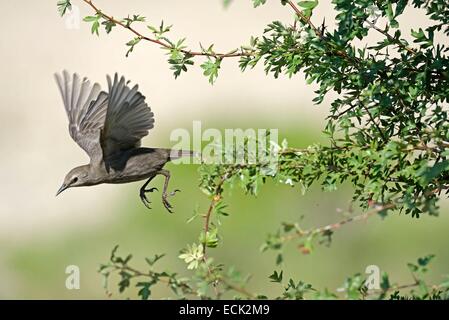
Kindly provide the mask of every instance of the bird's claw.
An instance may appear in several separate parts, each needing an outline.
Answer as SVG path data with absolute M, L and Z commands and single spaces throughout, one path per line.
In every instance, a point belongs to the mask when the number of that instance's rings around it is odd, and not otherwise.
M 146 208 L 151 209 L 150 205 L 151 203 L 146 196 L 144 192 L 143 195 L 141 192 L 140 197 L 142 202 L 145 206 Z
M 165 194 L 162 197 L 162 202 L 164 206 L 167 210 L 168 212 L 173 213 L 172 208 L 173 210 L 173 206 L 168 202 L 167 197 L 169 195 Z
M 158 189 L 153 187 L 154 188 L 147 189 L 143 189 L 145 188 L 140 189 L 140 198 L 142 202 L 145 206 L 146 208 L 151 209 L 150 205 L 151 203 L 147 197 L 146 194 L 146 192 L 153 192 L 154 190 L 158 191 Z
M 168 202 L 167 198 L 173 196 L 178 192 L 180 192 L 180 189 L 176 189 L 171 192 L 167 194 L 168 193 L 163 193 L 162 196 L 162 202 L 164 206 L 168 212 L 173 213 L 173 206 Z M 144 205 L 149 209 L 151 209 L 150 204 L 151 203 L 146 196 L 146 193 L 149 192 L 158 191 L 158 189 L 154 187 L 153 187 L 149 189 L 140 188 L 140 197 Z
M 167 194 L 168 193 L 164 193 L 162 196 L 162 201 L 165 208 L 171 213 L 173 213 L 172 208 L 173 210 L 173 206 L 168 202 L 167 198 L 170 197 L 174 196 L 176 193 L 181 191 L 179 189 L 175 189 L 175 190 Z

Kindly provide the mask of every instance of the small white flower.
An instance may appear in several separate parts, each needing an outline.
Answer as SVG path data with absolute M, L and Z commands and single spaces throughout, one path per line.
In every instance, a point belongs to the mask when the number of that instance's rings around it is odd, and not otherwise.
M 377 22 L 379 18 L 382 14 L 381 10 L 375 5 L 370 5 L 366 10 L 368 16 L 367 20 L 363 23 L 363 26 L 367 28 L 371 28 L 374 27 Z
M 305 29 L 301 30 L 299 34 L 299 38 L 298 42 L 300 45 L 304 45 L 308 41 L 309 37 L 309 33 L 305 30 L 303 30 Z
M 186 252 L 180 255 L 179 254 L 179 258 L 183 260 L 188 264 L 187 269 L 194 269 L 198 268 L 199 262 L 204 258 L 204 254 L 202 245 L 198 244 L 198 245 L 194 243 L 192 246 L 187 245 L 187 248 Z
M 375 5 L 369 5 L 371 6 L 367 7 L 367 12 L 370 17 L 374 17 L 375 19 L 379 18 L 382 14 L 382 11 Z
M 286 180 L 280 179 L 279 182 L 285 184 L 289 185 L 294 186 L 294 184 L 291 178 L 287 178 Z

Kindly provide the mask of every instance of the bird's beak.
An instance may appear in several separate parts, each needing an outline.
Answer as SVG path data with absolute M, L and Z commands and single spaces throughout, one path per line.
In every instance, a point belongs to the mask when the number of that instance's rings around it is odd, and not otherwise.
M 59 189 L 56 194 L 57 197 L 61 192 L 62 192 L 68 188 L 69 186 L 65 184 L 63 184 Z

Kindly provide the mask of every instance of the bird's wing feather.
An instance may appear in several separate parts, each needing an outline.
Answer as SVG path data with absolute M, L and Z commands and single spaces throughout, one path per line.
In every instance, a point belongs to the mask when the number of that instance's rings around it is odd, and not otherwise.
M 104 128 L 102 131 L 101 142 L 103 150 L 104 158 L 113 157 L 123 151 L 140 146 L 140 141 L 154 125 L 153 113 L 145 101 L 145 97 L 139 92 L 137 84 L 130 89 L 124 77 L 119 78 L 116 73 L 113 80 L 109 77 L 107 77 L 109 92 L 109 99 Z
M 100 141 L 100 132 L 104 125 L 107 111 L 107 106 L 108 96 L 106 92 L 102 91 L 100 85 L 96 83 L 92 86 L 86 78 L 81 78 L 76 74 L 70 75 L 65 69 L 62 74 L 55 74 L 55 78 L 62 96 L 65 108 L 69 121 L 69 132 L 74 141 L 89 155 L 92 163 L 101 161 L 103 157 Z

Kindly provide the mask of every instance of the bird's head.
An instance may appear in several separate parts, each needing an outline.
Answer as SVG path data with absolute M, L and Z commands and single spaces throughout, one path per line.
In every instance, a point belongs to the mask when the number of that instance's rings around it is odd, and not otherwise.
M 76 167 L 69 171 L 70 172 L 66 175 L 63 183 L 59 190 L 57 191 L 56 196 L 58 195 L 65 190 L 71 187 L 76 187 L 85 186 L 90 184 L 89 173 L 89 165 L 85 165 L 83 166 Z

